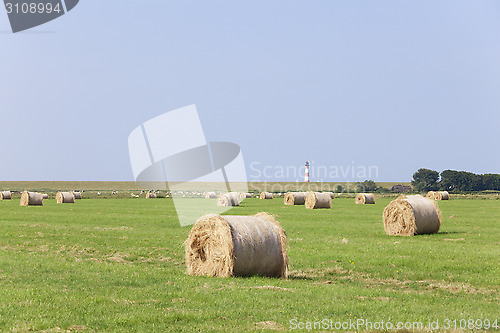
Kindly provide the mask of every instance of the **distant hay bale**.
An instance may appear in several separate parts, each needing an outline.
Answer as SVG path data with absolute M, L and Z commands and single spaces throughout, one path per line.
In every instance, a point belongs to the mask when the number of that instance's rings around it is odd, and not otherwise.
M 305 206 L 307 209 L 330 208 L 331 206 L 331 198 L 329 194 L 328 193 L 324 193 L 309 191 L 311 192 L 308 192 L 306 197 Z
M 185 243 L 185 258 L 188 275 L 205 276 L 217 276 L 221 277 L 261 275 L 262 276 L 287 278 L 288 265 L 287 244 L 286 233 L 277 221 L 270 215 L 266 213 L 261 213 L 251 216 L 231 216 L 209 215 L 200 218 L 194 225 Z
M 75 203 L 75 197 L 72 192 L 57 192 L 56 196 L 56 200 L 58 204 L 65 203 Z
M 284 204 L 287 205 L 304 205 L 305 203 L 306 198 L 306 194 L 303 192 L 287 192 L 284 197 Z
M 251 198 L 251 194 L 249 193 L 239 193 L 239 199 L 242 199 Z
M 438 232 L 441 224 L 441 213 L 435 201 L 420 195 L 412 195 L 408 196 L 401 196 L 394 200 L 385 207 L 383 214 L 383 219 L 385 231 L 389 235 L 411 236 L 418 234 L 430 234 Z
M 328 194 L 329 194 L 331 199 L 334 199 L 334 193 L 332 192 L 322 192 Z
M 449 193 L 446 191 L 429 191 L 426 196 L 427 198 L 435 200 L 449 200 Z
M 23 206 L 42 206 L 43 204 L 43 199 L 42 194 L 35 192 L 24 191 L 21 195 L 20 201 L 20 205 Z
M 435 200 L 435 198 L 436 192 L 434 191 L 429 191 L 426 196 L 426 198 L 428 198 L 434 200 Z
M 81 192 L 74 191 L 72 192 L 75 198 L 75 200 L 80 200 L 82 199 L 82 195 Z
M 10 191 L 0 191 L 0 200 L 10 200 L 12 199 L 12 195 Z
M 217 206 L 239 206 L 239 201 L 238 196 L 233 193 L 226 193 L 219 195 L 217 199 Z
M 205 199 L 216 199 L 217 197 L 216 193 L 214 192 L 206 192 L 205 195 Z
M 44 193 L 43 195 L 42 193 L 42 199 L 45 199 L 43 200 L 48 199 L 49 199 L 49 198 L 48 194 Z
M 156 193 L 152 192 L 148 192 L 146 195 L 146 199 L 157 198 L 157 197 Z
M 273 199 L 273 194 L 269 192 L 261 192 L 260 195 L 260 199 Z
M 375 198 L 373 194 L 369 193 L 358 193 L 356 196 L 355 200 L 356 204 L 375 204 Z
M 439 192 L 435 192 L 434 196 L 434 200 L 449 200 L 449 193 L 446 191 L 437 191 Z

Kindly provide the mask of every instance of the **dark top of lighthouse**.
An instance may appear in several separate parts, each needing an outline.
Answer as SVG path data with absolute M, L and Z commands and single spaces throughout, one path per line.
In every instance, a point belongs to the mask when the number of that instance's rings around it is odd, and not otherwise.
M 309 162 L 307 160 L 305 166 L 309 166 Z

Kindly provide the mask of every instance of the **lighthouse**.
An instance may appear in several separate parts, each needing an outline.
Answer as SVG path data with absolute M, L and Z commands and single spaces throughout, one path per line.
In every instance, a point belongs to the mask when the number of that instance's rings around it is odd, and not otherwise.
M 304 182 L 310 182 L 309 177 L 309 163 L 310 162 L 306 161 L 305 168 L 305 175 Z

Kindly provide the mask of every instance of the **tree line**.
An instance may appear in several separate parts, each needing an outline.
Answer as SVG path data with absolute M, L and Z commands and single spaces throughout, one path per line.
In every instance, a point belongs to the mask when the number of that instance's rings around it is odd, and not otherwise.
M 475 174 L 471 172 L 450 170 L 445 170 L 440 173 L 429 169 L 421 168 L 413 174 L 412 186 L 418 191 L 430 191 L 445 190 L 451 192 L 467 192 L 493 190 L 500 191 L 500 174 Z

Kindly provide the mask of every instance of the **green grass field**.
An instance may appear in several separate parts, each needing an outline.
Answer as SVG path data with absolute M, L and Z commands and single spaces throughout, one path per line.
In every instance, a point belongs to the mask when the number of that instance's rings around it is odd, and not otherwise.
M 166 183 L 142 183 L 142 186 L 136 182 L 98 181 L 0 181 L 0 189 L 18 191 L 29 190 L 45 192 L 56 192 L 60 190 L 69 191 L 75 190 L 94 191 L 135 191 L 143 189 L 165 189 Z M 302 182 L 298 183 L 294 182 L 250 182 L 246 184 L 242 183 L 232 183 L 232 186 L 248 186 L 248 190 L 254 192 L 268 191 L 275 192 L 298 191 L 306 191 L 310 190 L 319 191 L 333 191 L 340 185 L 350 192 L 354 191 L 357 182 L 314 182 L 306 183 Z M 184 190 L 198 190 L 201 188 L 210 188 L 210 183 L 186 182 L 182 184 Z M 410 182 L 376 182 L 379 187 L 391 188 L 392 186 L 397 184 L 410 185 Z M 225 188 L 226 184 L 221 184 L 220 188 Z
M 183 243 L 191 229 L 178 226 L 171 199 L 121 199 L 117 200 L 85 199 L 73 204 L 57 205 L 54 200 L 46 200 L 43 207 L 20 207 L 18 200 L 0 201 L 0 332 L 123 332 L 214 331 L 288 330 L 302 323 L 326 320 L 341 322 L 361 320 L 372 323 L 422 322 L 425 328 L 429 321 L 438 321 L 441 329 L 460 325 L 459 320 L 499 320 L 499 237 L 500 201 L 470 199 L 438 202 L 444 219 L 439 234 L 403 238 L 386 236 L 381 221 L 382 211 L 391 198 L 377 198 L 377 205 L 355 205 L 353 199 L 343 198 L 335 199 L 330 210 L 307 210 L 302 206 L 284 206 L 281 198 L 270 200 L 248 199 L 225 214 L 246 215 L 264 211 L 275 214 L 287 233 L 289 241 L 290 276 L 287 280 L 257 277 L 235 278 L 192 277 L 185 274 Z M 369 331 L 371 327 L 361 326 L 341 331 Z

